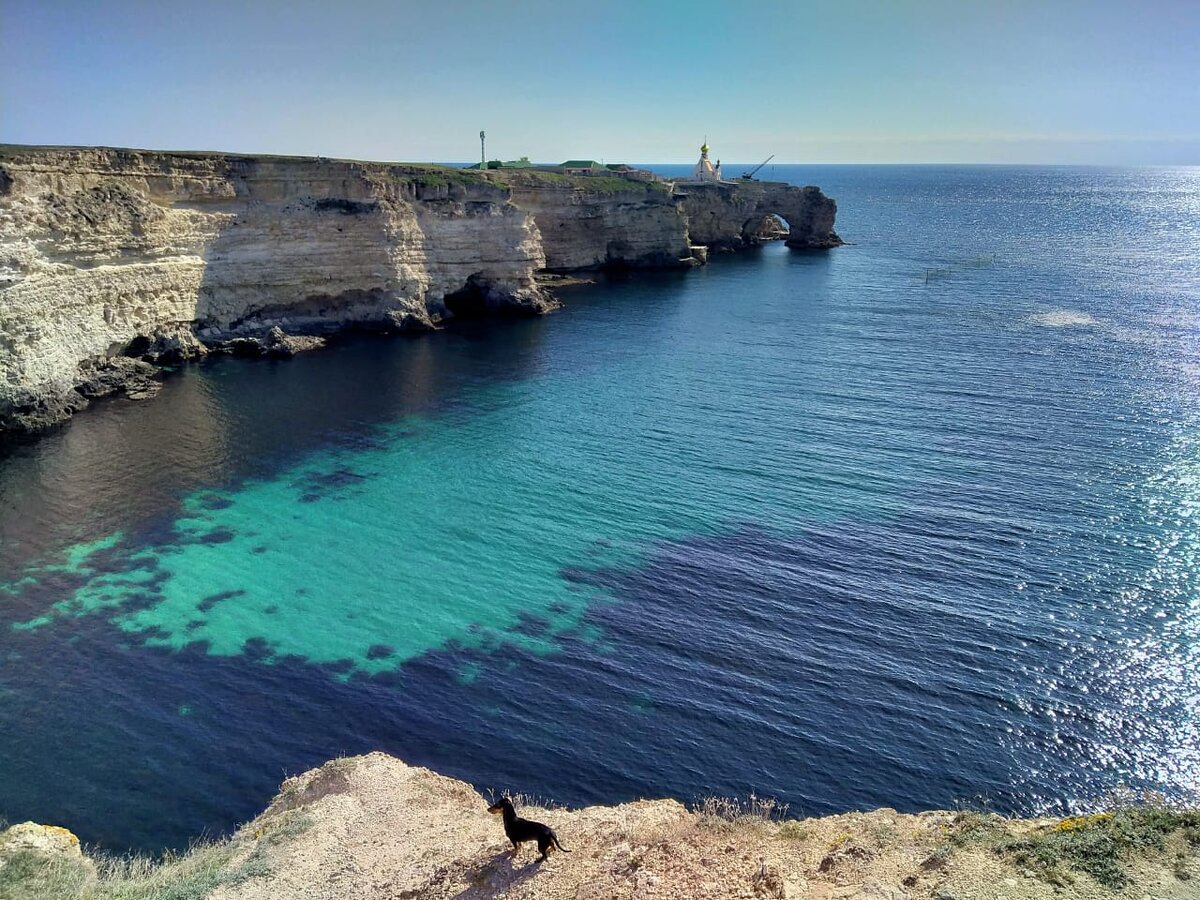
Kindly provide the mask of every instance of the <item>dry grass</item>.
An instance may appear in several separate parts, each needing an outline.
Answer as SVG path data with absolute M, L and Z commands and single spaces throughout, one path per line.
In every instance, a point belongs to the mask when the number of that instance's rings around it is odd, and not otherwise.
M 181 856 L 167 856 L 157 862 L 140 856 L 122 858 L 104 857 L 97 860 L 95 873 L 84 863 L 64 857 L 49 858 L 30 852 L 19 853 L 10 858 L 0 872 L 0 895 L 8 900 L 153 900 L 201 900 L 221 884 L 237 882 L 258 873 L 240 868 L 232 872 L 227 869 L 234 854 L 232 844 L 201 844 Z
M 167 853 L 160 860 L 138 855 L 119 857 L 97 854 L 91 857 L 94 868 L 87 862 L 65 857 L 47 857 L 31 852 L 21 852 L 10 857 L 0 869 L 0 898 L 7 900 L 183 900 L 201 900 L 221 885 L 234 884 L 269 874 L 271 870 L 269 854 L 272 849 L 297 837 L 313 825 L 312 819 L 298 812 L 290 812 L 276 818 L 253 835 L 254 851 L 238 865 L 233 862 L 244 845 L 236 839 L 196 844 L 184 854 Z
M 692 807 L 692 811 L 700 816 L 702 825 L 720 830 L 729 830 L 739 827 L 756 827 L 765 823 L 780 822 L 786 819 L 788 805 L 773 798 L 760 797 L 752 793 L 747 799 L 710 796 L 704 798 Z
M 494 805 L 500 797 L 507 796 L 518 810 L 523 807 L 533 808 L 545 810 L 558 810 L 567 808 L 553 800 L 541 797 L 537 795 L 520 792 L 510 792 L 498 791 L 492 787 L 486 790 L 488 805 Z

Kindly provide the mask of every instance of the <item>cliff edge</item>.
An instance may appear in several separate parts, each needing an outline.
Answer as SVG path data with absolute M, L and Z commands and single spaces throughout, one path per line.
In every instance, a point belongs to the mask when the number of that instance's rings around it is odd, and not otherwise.
M 117 392 L 139 400 L 155 394 L 160 365 L 196 358 L 214 350 L 281 357 L 321 345 L 324 336 L 346 328 L 392 331 L 429 329 L 456 317 L 543 314 L 560 305 L 543 287 L 538 275 L 606 267 L 641 268 L 693 265 L 693 243 L 732 249 L 756 243 L 764 216 L 775 212 L 792 224 L 789 243 L 798 247 L 833 246 L 835 204 L 816 189 L 766 183 L 730 184 L 677 196 L 671 185 L 647 178 L 570 176 L 549 172 L 472 171 L 440 166 L 306 158 L 112 149 L 0 146 L 0 431 L 36 431 L 63 421 L 93 398 Z
M 480 178 L 446 169 L 326 160 L 116 150 L 7 148 L 0 152 L 0 427 L 31 430 L 60 420 L 93 396 L 124 387 L 128 374 L 152 374 L 129 360 L 179 361 L 241 339 L 232 349 L 294 350 L 285 335 L 319 335 L 349 326 L 388 329 L 429 328 L 446 317 L 492 311 L 536 315 L 556 304 L 534 281 L 545 261 L 536 225 L 530 215 L 509 202 L 507 191 Z
M 339 759 L 285 782 L 271 806 L 227 841 L 206 845 L 156 867 L 102 860 L 98 869 L 60 829 L 25 824 L 0 834 L 0 895 L 8 898 L 207 897 L 216 900 L 366 900 L 376 898 L 583 900 L 612 898 L 810 898 L 814 900 L 1081 900 L 1085 898 L 1194 899 L 1200 878 L 1200 814 L 1142 807 L 1075 819 L 1014 821 L 975 813 L 931 812 L 906 816 L 887 809 L 804 820 L 772 820 L 769 804 L 710 803 L 695 813 L 668 799 L 568 811 L 520 805 L 518 812 L 552 826 L 568 853 L 553 852 L 543 864 L 530 844 L 511 856 L 500 819 L 486 813 L 488 801 L 469 785 L 378 753 L 360 757 Z

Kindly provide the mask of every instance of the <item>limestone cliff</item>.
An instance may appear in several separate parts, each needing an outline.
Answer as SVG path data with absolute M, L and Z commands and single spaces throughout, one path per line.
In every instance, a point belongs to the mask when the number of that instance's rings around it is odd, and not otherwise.
M 776 215 L 785 220 L 790 228 L 786 241 L 789 246 L 798 249 L 827 249 L 843 244 L 834 229 L 836 203 L 815 187 L 796 187 L 785 183 L 749 181 L 715 184 L 678 185 L 676 198 L 688 221 L 691 242 L 721 249 L 740 249 L 760 242 L 759 233 L 766 217 Z
M 488 175 L 509 189 L 514 204 L 532 213 L 540 232 L 548 270 L 558 272 L 614 266 L 637 268 L 677 266 L 689 254 L 688 222 L 671 195 L 669 184 L 614 177 L 570 177 L 549 173 L 500 170 Z
M 194 334 L 208 344 L 267 333 L 276 326 L 290 333 L 319 333 L 350 325 L 389 327 L 426 327 L 452 314 L 493 309 L 536 314 L 556 305 L 533 280 L 545 262 L 534 218 L 509 202 L 507 191 L 477 176 L 445 169 L 325 160 L 91 149 L 7 149 L 0 153 L 0 424 L 37 426 L 83 404 L 74 388 L 85 382 L 80 362 L 117 356 L 131 348 L 165 348 L 186 357 L 203 351 Z
M 1061 820 L 1009 820 L 977 813 L 929 812 L 908 816 L 889 809 L 809 819 L 775 819 L 771 803 L 710 801 L 694 812 L 674 800 L 650 800 L 574 811 L 530 807 L 518 799 L 519 813 L 552 826 L 567 853 L 553 851 L 543 863 L 530 843 L 512 855 L 499 818 L 487 815 L 488 800 L 466 783 L 377 754 L 335 760 L 286 782 L 270 807 L 231 838 L 149 868 L 101 859 L 99 868 L 79 853 L 77 842 L 61 829 L 24 823 L 0 835 L 0 896 L 16 898 L 206 897 L 212 900 L 387 900 L 391 898 L 568 900 L 728 898 L 818 900 L 1123 900 L 1194 900 L 1200 869 L 1196 828 L 1200 813 L 1149 808 Z
M 603 267 L 657 267 L 685 265 L 695 243 L 733 249 L 759 242 L 763 217 L 776 213 L 791 223 L 790 246 L 827 247 L 841 243 L 832 229 L 836 206 L 817 189 L 753 182 L 676 189 L 660 181 L 613 177 L 575 177 L 543 172 L 475 172 L 443 167 L 317 159 L 85 148 L 0 147 L 0 430 L 36 430 L 63 420 L 95 397 L 121 390 L 138 399 L 156 391 L 157 363 L 193 358 L 214 349 L 285 356 L 321 343 L 314 336 L 349 327 L 395 330 L 430 327 L 455 316 L 543 313 L 559 305 L 538 283 L 537 274 Z

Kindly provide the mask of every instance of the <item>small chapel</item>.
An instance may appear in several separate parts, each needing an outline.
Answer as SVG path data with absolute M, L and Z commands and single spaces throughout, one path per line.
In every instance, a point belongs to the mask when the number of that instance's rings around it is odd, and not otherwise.
M 709 147 L 706 138 L 700 149 L 701 155 L 690 176 L 683 183 L 716 183 L 722 180 L 720 159 L 715 165 L 709 159 Z

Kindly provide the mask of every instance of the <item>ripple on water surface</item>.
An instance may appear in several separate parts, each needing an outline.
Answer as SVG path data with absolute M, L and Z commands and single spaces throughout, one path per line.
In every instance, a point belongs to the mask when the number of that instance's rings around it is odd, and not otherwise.
M 1197 504 L 1200 499 L 1200 284 L 1195 230 L 1131 238 L 1113 268 L 1115 234 L 1147 213 L 1184 219 L 1196 202 L 1190 173 L 832 167 L 812 177 L 839 198 L 841 227 L 858 245 L 830 255 L 793 254 L 777 246 L 682 275 L 642 277 L 574 290 L 564 313 L 543 320 L 393 342 L 361 341 L 282 364 L 225 361 L 180 373 L 152 404 L 102 404 L 42 442 L 10 450 L 0 469 L 0 749 L 13 774 L 0 785 L 0 814 L 67 823 L 88 840 L 155 850 L 249 818 L 284 775 L 339 753 L 381 748 L 457 776 L 582 804 L 650 794 L 774 794 L 805 813 L 887 804 L 916 809 L 981 797 L 1006 811 L 1071 808 L 1122 782 L 1185 794 L 1200 787 Z

